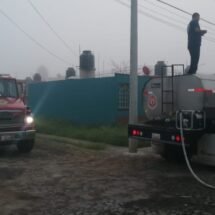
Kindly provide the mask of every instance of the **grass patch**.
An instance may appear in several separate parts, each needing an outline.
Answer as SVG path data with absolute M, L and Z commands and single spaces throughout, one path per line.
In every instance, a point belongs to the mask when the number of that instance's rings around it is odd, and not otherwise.
M 91 149 L 96 149 L 99 147 L 105 147 L 100 145 L 103 145 L 101 144 L 96 144 L 97 143 L 104 143 L 113 145 L 118 146 L 127 146 L 128 142 L 127 131 L 127 125 L 111 126 L 77 126 L 73 125 L 69 122 L 56 120 L 52 120 L 44 119 L 41 118 L 36 120 L 36 128 L 39 133 L 47 134 L 64 137 L 77 139 L 95 142 L 95 144 L 94 143 L 90 146 L 90 142 L 88 146 L 89 147 L 93 148 Z

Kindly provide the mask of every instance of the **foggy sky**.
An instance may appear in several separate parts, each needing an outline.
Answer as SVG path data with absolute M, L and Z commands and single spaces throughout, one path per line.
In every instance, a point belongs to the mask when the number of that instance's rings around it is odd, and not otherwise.
M 129 65 L 130 29 L 130 10 L 114 0 L 32 0 L 35 5 L 47 20 L 64 40 L 72 47 L 73 53 L 66 49 L 63 45 L 43 22 L 31 7 L 27 0 L 0 0 L 0 8 L 12 18 L 28 33 L 52 52 L 70 63 L 66 64 L 59 61 L 45 52 L 30 40 L 15 27 L 4 17 L 0 13 L 0 24 L 1 28 L 0 41 L 0 57 L 1 61 L 0 65 L 1 73 L 9 73 L 17 77 L 22 78 L 33 75 L 39 66 L 43 65 L 47 67 L 50 76 L 54 76 L 58 73 L 64 75 L 67 67 L 79 65 L 79 45 L 82 50 L 89 49 L 94 52 L 96 59 L 96 67 L 100 69 L 100 73 L 103 73 L 103 63 L 106 74 L 111 70 L 113 60 L 118 64 L 125 64 Z M 166 15 L 172 17 L 171 22 L 181 26 L 185 31 L 178 30 L 139 14 L 139 65 L 153 65 L 159 60 L 166 60 L 169 64 L 176 63 L 180 63 L 189 64 L 189 57 L 187 49 L 187 36 L 186 31 L 187 25 L 191 18 L 186 15 L 169 8 L 168 9 L 184 17 L 183 19 L 168 13 L 150 4 L 143 0 L 139 0 L 140 4 Z M 215 22 L 214 12 L 215 0 L 165 0 L 168 2 L 184 9 L 192 13 L 197 11 L 205 18 L 211 21 Z M 200 24 L 202 28 L 208 28 L 209 33 L 208 36 L 214 39 L 214 43 L 203 40 L 199 72 L 202 73 L 215 73 L 213 64 L 215 49 L 215 27 L 205 24 L 201 20 Z M 167 8 L 159 3 L 155 0 L 148 0 L 159 6 Z M 128 4 L 130 0 L 121 0 Z M 158 13 L 157 17 L 163 18 Z M 141 10 L 146 11 L 146 10 L 140 7 Z

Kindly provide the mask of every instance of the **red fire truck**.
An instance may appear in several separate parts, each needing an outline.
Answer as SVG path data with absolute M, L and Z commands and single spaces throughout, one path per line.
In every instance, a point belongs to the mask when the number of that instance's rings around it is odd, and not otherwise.
M 33 149 L 35 137 L 35 130 L 34 119 L 31 112 L 30 108 L 25 105 L 24 100 L 24 94 L 21 87 L 19 82 L 14 78 L 13 78 L 8 75 L 0 75 L 0 147 L 12 144 L 16 144 L 18 151 L 22 153 L 28 153 Z

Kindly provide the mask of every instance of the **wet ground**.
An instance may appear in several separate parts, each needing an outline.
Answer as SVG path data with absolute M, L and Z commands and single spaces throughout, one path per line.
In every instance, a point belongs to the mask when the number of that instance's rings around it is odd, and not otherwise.
M 139 155 L 133 156 L 126 153 L 126 149 L 112 148 L 102 152 L 78 148 L 70 145 L 40 137 L 37 140 L 35 148 L 30 155 L 22 155 L 18 154 L 14 147 L 0 153 L 0 214 L 3 215 L 70 215 L 83 215 L 87 214 L 98 215 L 118 215 L 171 214 L 215 214 L 215 191 L 209 190 L 201 186 L 192 178 L 184 164 L 170 163 L 153 154 L 149 148 L 143 149 Z M 202 166 L 195 164 L 194 168 L 199 175 L 208 182 L 215 184 L 215 168 Z

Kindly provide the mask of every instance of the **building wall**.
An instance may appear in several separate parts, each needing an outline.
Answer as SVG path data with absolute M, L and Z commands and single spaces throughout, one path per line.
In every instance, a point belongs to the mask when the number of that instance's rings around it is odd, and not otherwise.
M 142 120 L 144 117 L 143 100 L 143 93 L 145 85 L 149 79 L 149 77 L 145 76 L 139 76 L 138 79 L 138 112 L 139 120 Z M 117 118 L 118 122 L 126 123 L 128 122 L 129 110 L 128 108 L 123 110 L 118 108 L 117 109 Z M 127 83 L 129 86 L 129 76 L 127 75 L 118 74 L 116 75 L 117 87 L 117 92 L 119 92 L 119 87 L 123 84 Z
M 121 84 L 129 84 L 129 75 L 119 75 L 114 77 L 85 79 L 73 79 L 58 81 L 36 83 L 28 85 L 28 104 L 31 108 L 35 116 L 58 119 L 68 120 L 74 123 L 79 124 L 91 125 L 94 124 L 113 124 L 119 122 L 126 122 L 128 118 L 128 109 L 121 110 L 118 108 L 119 94 L 119 88 Z M 139 77 L 139 87 L 138 91 L 139 99 L 138 109 L 141 116 L 144 115 L 141 102 L 142 90 L 148 78 L 143 77 Z

